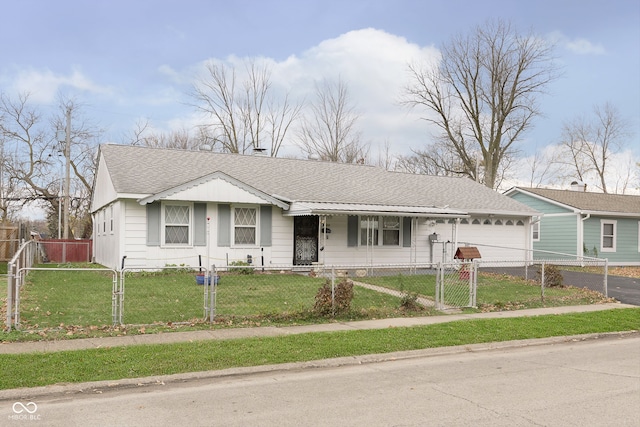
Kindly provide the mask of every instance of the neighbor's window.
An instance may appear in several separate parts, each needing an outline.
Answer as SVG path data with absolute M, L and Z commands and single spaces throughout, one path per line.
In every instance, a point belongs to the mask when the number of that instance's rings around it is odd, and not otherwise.
M 616 249 L 616 221 L 606 220 L 601 220 L 601 251 L 606 252 L 614 252 Z
M 383 245 L 399 246 L 400 242 L 400 217 L 396 216 L 382 216 L 383 232 Z
M 237 245 L 256 245 L 257 225 L 257 208 L 249 208 L 243 207 L 243 208 L 234 208 L 234 243 Z
M 533 241 L 540 241 L 540 222 L 536 222 L 532 224 L 532 237 Z
M 190 245 L 191 212 L 190 205 L 182 204 L 164 204 L 164 243 L 168 245 Z
M 373 246 L 378 245 L 378 240 L 379 218 L 376 216 L 362 216 L 360 219 L 360 225 L 361 235 L 360 246 Z

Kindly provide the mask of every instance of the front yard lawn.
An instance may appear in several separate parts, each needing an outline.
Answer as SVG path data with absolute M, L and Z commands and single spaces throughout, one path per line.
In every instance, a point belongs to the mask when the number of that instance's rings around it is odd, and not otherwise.
M 20 310 L 21 330 L 28 333 L 13 332 L 4 336 L 10 340 L 51 339 L 159 332 L 163 331 L 247 326 L 304 324 L 391 317 L 441 315 L 436 309 L 420 306 L 411 310 L 402 306 L 403 295 L 413 294 L 433 302 L 437 276 L 428 273 L 357 277 L 352 280 L 399 291 L 394 295 L 354 285 L 354 295 L 349 312 L 333 318 L 322 316 L 313 310 L 316 294 L 327 279 L 288 272 L 257 273 L 253 274 L 221 273 L 220 283 L 216 288 L 216 314 L 214 326 L 204 321 L 205 313 L 204 287 L 196 284 L 194 271 L 166 270 L 155 272 L 127 273 L 125 281 L 123 320 L 124 326 L 112 327 L 113 273 L 102 271 L 70 271 L 61 269 L 57 271 L 31 271 L 20 293 Z M 490 311 L 564 305 L 592 304 L 611 301 L 599 293 L 572 287 L 545 289 L 543 301 L 539 285 L 521 279 L 499 274 L 479 273 L 477 293 L 477 308 L 464 309 L 468 311 Z

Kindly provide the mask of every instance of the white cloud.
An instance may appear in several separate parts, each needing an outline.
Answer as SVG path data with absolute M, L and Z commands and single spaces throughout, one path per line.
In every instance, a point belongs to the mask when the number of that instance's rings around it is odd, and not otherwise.
M 300 54 L 291 56 L 282 61 L 266 58 L 254 58 L 269 65 L 272 71 L 271 80 L 273 90 L 278 93 L 289 92 L 292 98 L 312 100 L 316 81 L 341 79 L 348 87 L 350 98 L 361 118 L 359 123 L 365 141 L 372 142 L 372 152 L 386 141 L 390 142 L 393 151 L 407 153 L 409 148 L 417 148 L 423 145 L 428 137 L 426 122 L 419 120 L 419 113 L 407 111 L 398 102 L 408 81 L 408 64 L 413 63 L 433 64 L 440 60 L 440 52 L 432 46 L 422 47 L 403 38 L 375 29 L 368 28 L 345 33 L 335 38 L 326 40 Z M 224 58 L 212 58 L 208 60 L 234 67 L 237 73 L 237 81 L 242 81 L 246 58 L 231 56 Z M 206 61 L 186 71 L 191 77 L 202 74 Z M 179 78 L 172 69 L 163 68 L 163 72 L 176 81 L 183 81 L 189 77 Z
M 93 94 L 110 94 L 114 91 L 111 88 L 98 85 L 78 70 L 74 70 L 68 75 L 57 74 L 50 70 L 45 70 L 27 69 L 19 72 L 12 80 L 12 89 L 17 93 L 30 93 L 30 99 L 36 103 L 47 104 L 52 103 L 60 89 L 65 86 Z
M 552 32 L 549 36 L 554 42 L 573 53 L 580 55 L 601 55 L 606 53 L 604 46 L 600 43 L 595 43 L 585 38 L 580 38 L 580 37 L 572 39 L 560 32 Z
M 515 186 L 531 187 L 542 186 L 549 188 L 569 189 L 572 181 L 578 180 L 577 176 L 567 176 L 567 166 L 552 162 L 565 156 L 557 145 L 547 145 L 541 149 L 534 155 L 518 159 L 513 169 L 515 173 L 510 179 L 503 183 L 502 190 Z M 640 194 L 638 169 L 635 165 L 634 154 L 632 150 L 626 150 L 609 156 L 607 162 L 605 178 L 608 193 Z M 583 180 L 587 185 L 588 191 L 599 192 L 601 186 L 600 179 L 594 170 L 583 175 Z

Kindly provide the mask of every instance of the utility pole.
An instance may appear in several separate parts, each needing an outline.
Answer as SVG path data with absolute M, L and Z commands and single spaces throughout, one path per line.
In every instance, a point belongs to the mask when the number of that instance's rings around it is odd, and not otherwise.
M 64 152 L 65 162 L 65 173 L 64 194 L 63 231 L 64 240 L 69 238 L 69 221 L 70 199 L 70 157 L 71 123 L 71 107 L 67 107 L 66 114 L 66 131 Z

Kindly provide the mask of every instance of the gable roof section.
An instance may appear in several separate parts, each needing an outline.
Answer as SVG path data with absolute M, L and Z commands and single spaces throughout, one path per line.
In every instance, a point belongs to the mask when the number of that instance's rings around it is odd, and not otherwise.
M 109 169 L 114 188 L 118 194 L 143 194 L 148 198 L 197 181 L 215 173 L 219 173 L 261 193 L 288 203 L 299 202 L 352 204 L 405 207 L 440 208 L 444 210 L 483 214 L 490 213 L 519 216 L 529 216 L 539 214 L 535 210 L 469 179 L 390 172 L 378 167 L 317 161 L 196 151 L 161 149 L 108 144 L 101 146 L 100 151 Z
M 233 185 L 253 195 L 262 199 L 266 202 L 277 206 L 288 211 L 290 205 L 268 194 L 266 194 L 233 178 L 222 172 L 215 172 L 213 173 L 162 191 L 139 200 L 139 204 L 145 204 L 160 200 L 190 188 L 195 187 L 216 179 L 220 179 Z
M 517 191 L 554 202 L 565 206 L 577 211 L 584 213 L 625 216 L 640 217 L 640 196 L 611 194 L 565 190 L 515 187 L 507 192 L 507 194 Z

